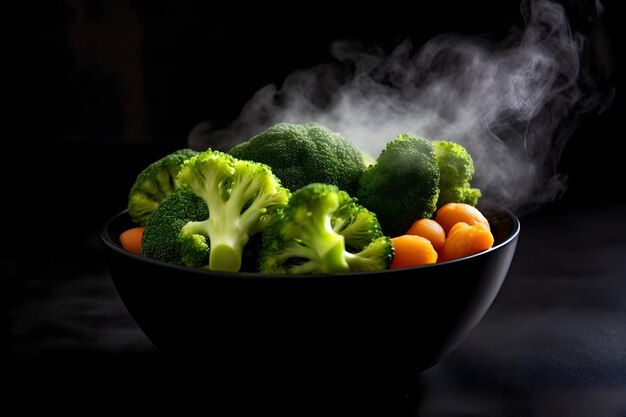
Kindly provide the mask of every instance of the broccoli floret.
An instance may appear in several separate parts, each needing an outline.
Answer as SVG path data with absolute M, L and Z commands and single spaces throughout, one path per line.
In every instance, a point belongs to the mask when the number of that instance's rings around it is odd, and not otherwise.
M 208 263 L 208 245 L 204 250 L 192 251 L 183 251 L 182 247 L 184 242 L 181 238 L 180 233 L 184 226 L 191 221 L 201 221 L 207 219 L 209 215 L 207 204 L 199 197 L 187 189 L 178 189 L 168 197 L 163 199 L 147 222 L 142 236 L 141 255 L 161 261 L 184 266 L 190 262 L 186 260 L 191 255 L 197 258 L 193 265 L 204 265 Z
M 263 233 L 259 262 L 259 270 L 263 273 L 291 274 L 334 273 L 381 270 L 387 269 L 393 259 L 394 253 L 392 242 L 388 237 L 383 235 L 375 214 L 362 207 L 346 192 L 333 185 L 320 183 L 310 183 L 294 192 L 288 204 L 273 217 Z
M 407 231 L 414 220 L 422 218 L 431 218 L 436 209 L 436 204 L 439 193 L 439 185 L 440 175 L 433 144 L 429 140 L 403 133 L 387 144 L 378 157 L 376 163 L 366 169 L 360 179 L 360 187 L 357 194 L 360 204 L 376 213 L 383 231 L 387 236 L 398 236 L 403 234 Z
M 130 190 L 127 205 L 129 215 L 134 222 L 140 225 L 145 225 L 147 220 L 156 209 L 160 202 L 174 192 L 177 188 L 175 180 L 181 166 L 184 161 L 199 153 L 194 150 L 185 148 L 177 150 L 148 165 L 137 177 Z
M 363 150 L 361 150 L 362 158 L 363 158 L 364 166 L 367 167 L 375 164 L 377 159 L 368 152 Z
M 279 178 L 284 186 L 294 191 L 310 183 L 318 182 L 336 185 L 341 189 L 354 194 L 358 185 L 358 180 L 365 167 L 361 152 L 351 141 L 321 125 L 312 122 L 303 124 L 289 123 L 279 123 L 269 128 L 245 142 L 236 145 L 227 152 L 236 158 L 251 160 L 267 164 L 271 167 L 273 173 Z
M 437 203 L 438 208 L 449 202 L 458 203 L 463 203 L 476 206 L 478 200 L 481 195 L 481 191 L 477 188 L 472 188 L 470 182 L 474 173 L 474 164 L 470 153 L 461 145 L 455 142 L 438 140 L 433 142 L 440 173 L 440 181 L 439 185 L 440 191 L 439 197 Z
M 263 164 L 245 160 L 240 160 L 220 151 L 207 150 L 184 162 L 176 179 L 180 189 L 162 202 L 146 225 L 142 246 L 142 255 L 195 268 L 234 272 L 240 271 L 243 251 L 251 236 L 263 230 L 276 210 L 287 203 L 290 193 L 272 173 L 270 168 Z M 168 212 L 169 206 L 177 206 Z

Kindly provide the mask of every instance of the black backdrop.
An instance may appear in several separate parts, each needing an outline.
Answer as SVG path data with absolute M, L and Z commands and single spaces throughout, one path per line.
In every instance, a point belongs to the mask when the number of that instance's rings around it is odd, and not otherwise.
M 402 40 L 409 39 L 418 47 L 440 33 L 454 32 L 497 40 L 505 35 L 511 26 L 521 24 L 520 1 L 455 2 L 451 1 L 405 3 L 392 1 L 368 6 L 352 2 L 307 2 L 290 5 L 232 1 L 224 2 L 182 1 L 30 1 L 17 2 L 3 14 L 3 62 L 0 82 L 9 134 L 3 140 L 5 146 L 17 143 L 50 141 L 167 143 L 171 146 L 182 146 L 192 128 L 201 120 L 208 120 L 216 127 L 222 127 L 234 119 L 248 99 L 260 88 L 270 83 L 280 85 L 287 75 L 296 70 L 331 61 L 329 46 L 334 39 L 355 39 L 390 50 Z M 618 37 L 619 12 L 612 2 L 602 2 L 604 11 L 599 20 L 593 17 L 594 1 L 564 1 L 572 28 L 590 38 L 593 45 L 590 57 L 600 88 L 617 87 L 620 56 Z M 603 115 L 586 117 L 570 142 L 563 160 L 563 171 L 575 177 L 574 185 L 590 185 L 588 163 L 603 171 L 616 161 L 600 143 L 610 146 L 623 104 L 618 93 L 612 107 Z

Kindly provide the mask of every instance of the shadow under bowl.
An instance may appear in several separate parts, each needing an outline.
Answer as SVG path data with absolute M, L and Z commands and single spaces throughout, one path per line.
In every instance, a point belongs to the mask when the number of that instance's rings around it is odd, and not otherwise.
M 481 205 L 480 209 L 490 221 L 495 242 L 491 249 L 469 257 L 427 266 L 363 273 L 296 276 L 217 272 L 176 266 L 132 254 L 121 248 L 118 237 L 126 229 L 134 226 L 126 210 L 118 213 L 107 222 L 101 234 L 102 247 L 109 273 L 124 304 L 138 325 L 159 350 L 166 356 L 196 361 L 218 369 L 236 373 L 281 372 L 296 375 L 323 375 L 328 378 L 346 376 L 382 376 L 410 378 L 438 363 L 454 350 L 481 319 L 494 300 L 508 272 L 515 250 L 520 229 L 519 219 L 507 209 L 494 205 Z

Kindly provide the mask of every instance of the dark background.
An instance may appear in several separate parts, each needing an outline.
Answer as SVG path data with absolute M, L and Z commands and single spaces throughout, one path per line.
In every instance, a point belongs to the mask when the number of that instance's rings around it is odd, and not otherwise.
M 448 2 L 417 2 L 413 11 L 399 1 L 371 7 L 350 3 L 316 2 L 293 6 L 239 2 L 90 1 L 19 1 L 3 15 L 3 63 L 0 74 L 4 124 L 3 147 L 19 154 L 26 152 L 46 167 L 53 153 L 62 158 L 80 154 L 86 148 L 94 151 L 71 161 L 74 165 L 96 157 L 88 176 L 100 180 L 121 173 L 102 168 L 110 161 L 95 149 L 131 148 L 152 156 L 186 145 L 188 133 L 201 121 L 208 121 L 216 128 L 223 127 L 236 118 L 243 106 L 257 90 L 271 82 L 279 86 L 289 73 L 333 60 L 328 47 L 336 39 L 355 39 L 371 45 L 380 45 L 388 51 L 405 38 L 419 46 L 438 34 L 452 32 L 482 37 L 496 41 L 507 34 L 511 26 L 522 24 L 519 1 Z M 566 199 L 623 199 L 611 180 L 619 175 L 619 153 L 609 150 L 620 142 L 615 129 L 623 112 L 623 99 L 616 93 L 612 106 L 601 114 L 593 112 L 581 116 L 578 127 L 570 139 L 556 169 L 570 178 Z M 619 91 L 620 46 L 618 36 L 620 14 L 613 3 L 605 2 L 602 18 L 594 18 L 594 1 L 563 1 L 573 29 L 587 37 L 586 68 L 593 75 L 598 89 Z M 88 217 L 108 215 L 126 202 L 111 195 L 103 202 L 100 194 L 87 193 L 85 203 L 91 207 Z M 129 168 L 133 176 L 144 162 L 116 156 L 115 166 Z M 57 175 L 73 178 L 69 163 L 59 163 Z M 70 187 L 50 188 L 46 197 L 65 193 Z M 121 178 L 127 185 L 133 178 Z M 54 214 L 64 216 L 64 208 Z
M 24 1 L 6 6 L 2 16 L 2 63 L 0 70 L 3 123 L 1 142 L 4 186 L 0 294 L 0 351 L 2 358 L 0 376 L 16 390 L 0 394 L 51 393 L 60 405 L 77 399 L 71 391 L 97 402 L 134 398 L 139 385 L 139 399 L 168 394 L 167 386 L 159 385 L 159 355 L 130 319 L 110 282 L 100 252 L 97 234 L 109 216 L 125 208 L 127 192 L 137 173 L 150 162 L 172 150 L 185 146 L 189 131 L 201 121 L 208 120 L 217 128 L 228 125 L 257 90 L 270 83 L 280 84 L 292 71 L 330 61 L 329 44 L 335 39 L 355 39 L 389 48 L 408 38 L 417 46 L 444 31 L 498 38 L 521 19 L 517 1 L 378 2 L 370 5 L 329 2 L 279 4 L 187 1 Z M 570 178 L 563 197 L 524 217 L 519 249 L 509 277 L 492 310 L 454 357 L 424 375 L 413 411 L 425 416 L 560 415 L 572 403 L 571 417 L 591 406 L 597 416 L 626 416 L 626 350 L 626 307 L 618 297 L 625 295 L 623 256 L 626 252 L 622 152 L 624 103 L 621 92 L 623 49 L 618 39 L 623 30 L 616 2 L 605 1 L 601 19 L 588 19 L 594 2 L 563 1 L 573 28 L 589 37 L 592 46 L 588 56 L 599 90 L 616 93 L 608 110 L 582 115 L 556 169 Z M 517 324 L 514 337 L 507 331 Z

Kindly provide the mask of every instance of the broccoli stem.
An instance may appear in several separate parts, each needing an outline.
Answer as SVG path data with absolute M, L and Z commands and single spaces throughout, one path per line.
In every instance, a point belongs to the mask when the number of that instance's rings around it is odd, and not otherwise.
M 224 244 L 219 244 L 211 247 L 209 254 L 209 264 L 208 266 L 209 270 L 232 272 L 240 271 L 242 259 L 242 254 L 230 245 Z
M 243 249 L 249 238 L 248 234 L 243 231 L 238 225 L 238 221 L 230 222 L 222 217 L 216 216 L 200 222 L 189 222 L 183 228 L 183 232 L 187 234 L 198 234 L 209 238 L 210 244 L 208 269 L 229 272 L 238 272 L 241 266 Z
M 349 266 L 344 257 L 345 247 L 345 242 L 344 237 L 334 232 L 331 223 L 331 217 L 326 214 L 322 223 L 314 222 L 307 222 L 302 225 L 304 229 L 304 236 L 303 241 L 315 243 L 308 248 L 313 251 L 321 267 L 319 272 L 326 273 L 333 273 L 350 272 Z
M 321 264 L 323 265 L 322 272 L 327 273 L 333 273 L 350 272 L 350 268 L 344 257 L 345 252 L 345 244 L 342 237 L 340 241 L 338 241 L 331 247 L 327 248 L 325 252 L 321 254 Z
M 218 213 L 211 213 L 208 220 L 209 224 L 210 249 L 209 256 L 209 269 L 214 270 L 230 272 L 238 272 L 241 266 L 243 249 L 247 243 L 249 239 L 246 228 L 242 228 L 240 216 L 241 208 L 243 204 L 231 199 L 222 206 Z M 232 205 L 240 206 L 238 208 Z
M 380 261 L 377 259 L 371 259 L 366 257 L 360 253 L 354 254 L 349 252 L 345 252 L 344 254 L 347 262 L 350 266 L 350 270 L 354 272 L 370 271 L 379 270 L 380 268 Z

